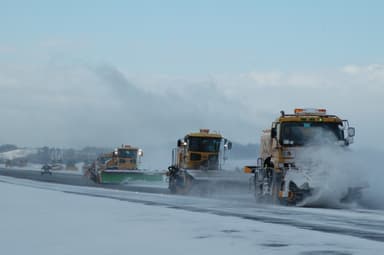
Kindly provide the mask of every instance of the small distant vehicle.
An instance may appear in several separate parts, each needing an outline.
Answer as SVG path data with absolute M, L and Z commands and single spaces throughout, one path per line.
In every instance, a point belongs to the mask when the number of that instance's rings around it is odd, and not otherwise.
M 51 169 L 53 168 L 49 165 L 47 164 L 46 164 L 42 166 L 41 171 L 41 175 L 47 174 L 52 175 Z

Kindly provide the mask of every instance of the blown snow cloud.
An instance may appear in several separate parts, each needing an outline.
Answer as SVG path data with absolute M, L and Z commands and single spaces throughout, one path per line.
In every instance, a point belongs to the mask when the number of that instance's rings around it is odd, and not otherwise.
M 178 77 L 170 75 L 147 74 L 140 75 L 105 64 L 66 63 L 54 62 L 44 66 L 13 66 L 1 64 L 0 75 L 2 130 L 0 142 L 38 146 L 49 144 L 58 146 L 115 145 L 125 142 L 139 144 L 165 144 L 172 143 L 187 132 L 205 127 L 220 131 L 230 139 L 244 143 L 257 142 L 261 130 L 269 127 L 278 114 L 280 110 L 291 111 L 296 107 L 325 107 L 330 112 L 350 120 L 351 125 L 357 128 L 356 144 L 382 146 L 384 138 L 372 132 L 372 128 L 379 130 L 384 129 L 384 121 L 377 117 L 383 115 L 384 103 L 381 97 L 384 93 L 384 65 L 359 66 L 355 65 L 347 65 L 337 70 L 310 72 L 255 71 L 235 74 L 212 74 L 206 77 Z

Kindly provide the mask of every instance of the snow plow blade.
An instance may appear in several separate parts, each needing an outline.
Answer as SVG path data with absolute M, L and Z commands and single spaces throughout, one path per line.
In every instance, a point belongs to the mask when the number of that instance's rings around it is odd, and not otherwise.
M 100 172 L 93 176 L 92 180 L 93 178 L 97 183 L 104 184 L 128 184 L 138 182 L 164 182 L 165 172 L 157 171 L 153 171 L 131 170 L 111 170 L 107 169 Z
M 226 191 L 248 191 L 249 187 L 249 175 L 239 171 L 215 170 L 182 169 L 172 166 L 170 166 L 167 174 L 169 178 L 169 189 L 172 194 L 198 194 L 202 195 Z
M 340 198 L 340 194 L 332 194 L 328 192 L 324 191 L 320 189 L 314 188 L 311 189 L 310 193 L 305 193 L 304 197 L 296 196 L 299 197 L 290 203 L 290 204 L 303 207 L 338 208 L 343 208 L 348 207 L 355 204 L 359 204 L 361 202 L 362 194 L 364 188 L 360 187 L 353 187 L 348 189 Z
M 367 187 L 363 186 L 355 187 L 350 187 L 336 191 L 319 186 L 315 187 L 311 187 L 307 182 L 299 187 L 293 182 L 291 180 L 289 183 L 289 194 L 287 200 L 287 205 L 294 205 L 306 207 L 319 207 L 336 208 L 340 208 L 345 207 L 349 205 L 358 203 L 361 201 L 363 190 Z

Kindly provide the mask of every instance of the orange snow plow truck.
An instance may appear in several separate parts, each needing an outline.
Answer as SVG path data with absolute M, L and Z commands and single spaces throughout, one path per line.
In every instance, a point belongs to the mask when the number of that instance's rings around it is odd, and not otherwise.
M 295 109 L 293 114 L 286 114 L 282 110 L 280 116 L 273 122 L 271 128 L 263 131 L 260 142 L 259 157 L 257 162 L 257 166 L 248 166 L 244 167 L 244 172 L 253 174 L 251 182 L 255 192 L 255 196 L 258 201 L 266 201 L 291 205 L 298 205 L 308 198 L 315 195 L 319 183 L 314 184 L 315 182 L 311 172 L 313 165 L 313 158 L 308 159 L 307 155 L 309 150 L 315 148 L 323 148 L 326 146 L 335 147 L 339 151 L 345 151 L 348 146 L 352 143 L 355 135 L 355 129 L 349 126 L 348 121 L 342 119 L 335 115 L 328 115 L 325 109 Z M 346 192 L 340 198 L 341 202 L 350 200 L 359 197 L 361 192 L 362 187 L 348 187 Z M 315 159 L 321 156 L 317 153 L 311 153 Z

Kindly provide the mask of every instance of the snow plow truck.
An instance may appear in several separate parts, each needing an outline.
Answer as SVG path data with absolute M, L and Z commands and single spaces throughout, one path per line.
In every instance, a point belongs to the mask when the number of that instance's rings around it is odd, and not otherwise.
M 349 126 L 348 121 L 342 119 L 335 115 L 328 115 L 325 109 L 310 109 L 296 108 L 293 114 L 286 114 L 282 110 L 280 115 L 272 124 L 271 128 L 263 131 L 260 141 L 259 157 L 256 166 L 244 166 L 244 172 L 253 174 L 251 181 L 255 194 L 256 199 L 261 202 L 279 203 L 289 205 L 298 205 L 308 198 L 315 195 L 317 188 L 323 184 L 316 183 L 311 172 L 313 165 L 311 162 L 312 158 L 306 161 L 306 153 L 311 148 L 317 148 L 327 146 L 335 146 L 343 150 L 351 144 L 355 135 L 355 129 Z M 362 187 L 349 187 L 340 200 L 345 201 L 359 197 Z M 312 157 L 320 157 L 315 152 Z
M 172 150 L 172 165 L 168 169 L 169 189 L 171 193 L 178 194 L 186 194 L 190 192 L 192 188 L 196 189 L 200 192 L 204 192 L 213 188 L 218 182 L 234 180 L 234 173 L 222 170 L 222 166 L 227 157 L 227 153 L 232 147 L 232 143 L 220 134 L 215 132 L 212 132 L 208 129 L 200 129 L 200 132 L 191 133 L 187 134 L 184 138 L 177 141 L 177 147 Z
M 123 145 L 119 148 L 116 148 L 113 152 L 100 155 L 92 165 L 89 169 L 90 177 L 96 182 L 102 184 L 115 184 L 128 183 L 132 181 L 163 181 L 164 173 L 146 171 L 138 169 L 141 158 L 143 155 L 143 151 L 137 147 L 133 147 L 129 145 Z

